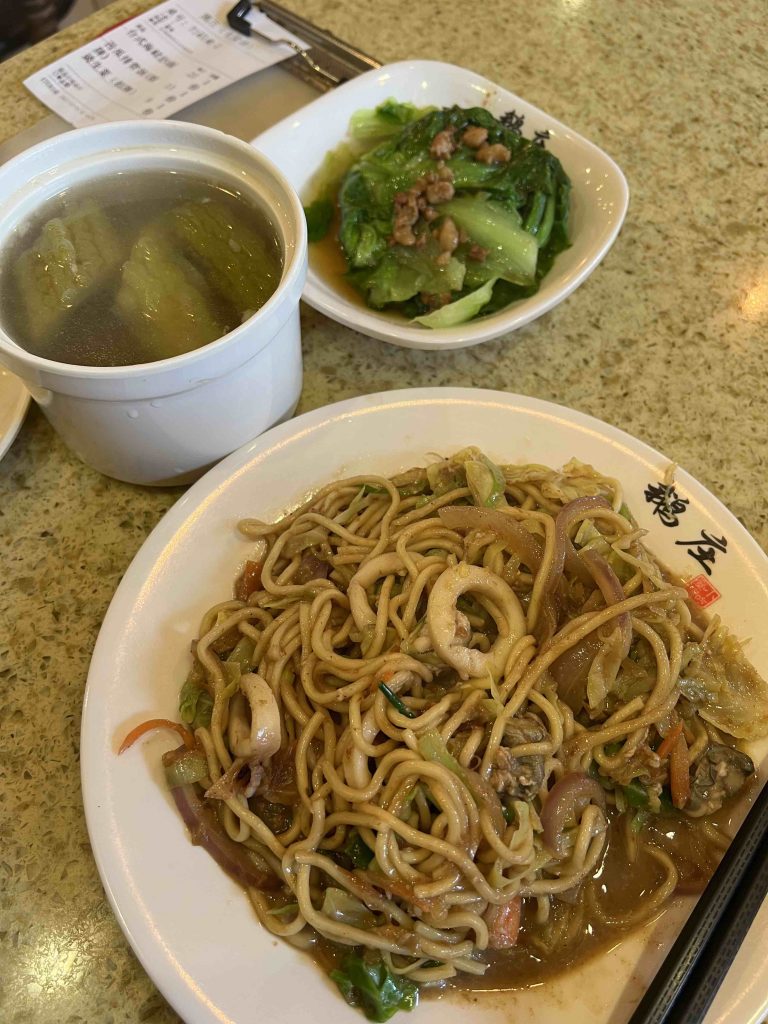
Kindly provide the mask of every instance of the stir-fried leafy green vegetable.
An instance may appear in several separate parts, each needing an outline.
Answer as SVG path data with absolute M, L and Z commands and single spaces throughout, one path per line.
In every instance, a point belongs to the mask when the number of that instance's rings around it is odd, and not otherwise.
M 315 242 L 325 237 L 333 220 L 339 184 L 354 163 L 366 152 L 402 131 L 403 127 L 427 113 L 432 108 L 418 108 L 411 104 L 387 100 L 374 109 L 362 109 L 354 113 L 350 119 L 346 140 L 327 154 L 312 183 L 313 201 L 305 206 L 309 242 Z
M 336 198 L 340 220 L 339 241 L 348 266 L 348 277 L 373 308 L 396 308 L 428 327 L 456 326 L 534 292 L 558 253 L 569 246 L 569 180 L 556 156 L 510 129 L 484 108 L 453 108 L 425 112 L 391 100 L 372 111 L 361 111 L 352 118 L 349 140 L 327 157 L 321 176 L 326 181 L 307 211 L 311 239 L 319 239 L 329 229 L 333 215 L 331 199 Z M 331 170 L 337 173 L 335 188 L 328 184 Z
M 413 248 L 394 246 L 385 251 L 373 266 L 350 271 L 348 275 L 350 281 L 366 294 L 369 304 L 375 308 L 401 304 L 421 293 L 436 294 L 458 294 L 462 291 L 466 270 L 464 265 L 458 258 L 450 258 L 444 266 L 436 264 L 439 248 L 431 239 L 423 247 Z
M 349 1005 L 362 1009 L 368 1019 L 377 1022 L 387 1021 L 399 1010 L 412 1010 L 418 1003 L 418 986 L 404 976 L 395 976 L 378 956 L 370 957 L 351 953 L 344 960 L 341 968 L 331 972 L 330 977 L 337 985 L 344 999 Z

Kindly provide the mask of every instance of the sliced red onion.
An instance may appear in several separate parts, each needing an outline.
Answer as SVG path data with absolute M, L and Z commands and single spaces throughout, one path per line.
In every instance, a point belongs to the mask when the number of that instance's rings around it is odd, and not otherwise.
M 589 633 L 579 644 L 565 652 L 551 666 L 550 671 L 557 684 L 558 694 L 575 712 L 581 709 L 586 696 L 586 685 L 590 667 L 602 644 L 597 632 Z M 605 559 L 591 548 L 581 550 L 577 557 L 590 573 L 590 577 L 598 587 L 608 607 L 624 600 L 625 596 L 621 582 Z M 623 658 L 629 653 L 632 639 L 631 616 L 624 612 L 614 620 L 623 633 Z
M 570 527 L 576 519 L 584 518 L 584 514 L 600 509 L 611 509 L 610 503 L 604 498 L 597 496 L 586 496 L 571 501 L 564 505 L 556 519 L 556 532 L 560 533 L 565 549 L 565 566 L 567 570 L 575 575 L 585 584 L 591 584 L 591 574 L 586 570 L 569 536 Z
M 583 772 L 566 774 L 556 783 L 550 791 L 541 813 L 544 844 L 559 857 L 564 854 L 564 830 L 570 818 L 577 822 L 582 813 L 590 803 L 594 803 L 604 810 L 606 805 L 605 793 L 597 781 Z
M 298 804 L 299 800 L 296 777 L 295 754 L 296 742 L 280 749 L 271 759 L 266 769 L 262 791 L 264 798 L 271 802 L 285 806 L 294 806 Z
M 330 564 L 314 555 L 310 554 L 305 554 L 302 558 L 298 568 L 291 581 L 292 584 L 304 584 L 316 579 L 327 579 L 331 569 Z
M 480 808 L 485 808 L 488 812 L 495 830 L 499 836 L 503 836 L 505 828 L 502 806 L 498 795 L 489 782 L 477 772 L 469 769 L 465 769 L 465 782 Z
M 538 571 L 542 559 L 543 547 L 541 541 L 510 516 L 498 510 L 475 507 L 449 506 L 438 510 L 438 515 L 448 529 L 475 530 L 487 530 L 503 540 L 516 557 L 534 573 Z
M 569 530 L 576 519 L 583 518 L 587 512 L 611 507 L 605 498 L 588 496 L 575 499 L 564 505 L 555 519 L 555 550 L 542 589 L 542 604 L 539 622 L 536 631 L 538 642 L 543 645 L 553 636 L 557 629 L 557 591 L 565 569 L 577 577 L 585 584 L 592 585 L 592 577 L 577 553 L 568 535 Z
M 625 594 L 621 582 L 607 561 L 594 550 L 588 548 L 580 551 L 580 557 L 602 594 L 607 606 L 611 606 L 625 600 Z M 623 659 L 629 654 L 632 638 L 631 615 L 626 612 L 615 618 L 615 623 L 622 630 L 624 646 Z
M 549 671 L 556 683 L 558 697 L 566 703 L 575 713 L 581 710 L 585 702 L 587 681 L 590 668 L 602 645 L 601 641 L 596 632 L 592 632 L 582 639 L 579 643 L 565 651 L 551 666 Z
M 281 882 L 274 874 L 259 867 L 243 846 L 233 841 L 223 830 L 213 809 L 205 805 L 192 785 L 175 786 L 171 791 L 177 807 L 189 831 L 192 843 L 203 847 L 223 870 L 241 885 L 262 890 L 275 890 L 281 888 Z

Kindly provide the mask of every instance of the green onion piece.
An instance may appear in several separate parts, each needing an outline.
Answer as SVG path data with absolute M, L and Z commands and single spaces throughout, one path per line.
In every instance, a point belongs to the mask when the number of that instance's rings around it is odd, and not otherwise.
M 644 787 L 635 780 L 628 785 L 622 787 L 623 794 L 628 805 L 634 808 L 643 809 L 648 807 L 649 800 L 648 795 Z
M 379 689 L 397 711 L 406 718 L 413 719 L 417 717 L 416 713 L 406 706 L 403 702 L 384 682 L 379 684 Z

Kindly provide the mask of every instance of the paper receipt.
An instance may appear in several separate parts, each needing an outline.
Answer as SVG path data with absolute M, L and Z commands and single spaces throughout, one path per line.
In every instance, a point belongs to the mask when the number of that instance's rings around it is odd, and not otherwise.
M 294 55 L 292 48 L 239 34 L 226 24 L 226 13 L 233 4 L 209 0 L 170 0 L 112 29 L 104 35 L 26 78 L 24 85 L 51 110 L 76 127 L 121 120 L 166 117 L 240 79 Z M 302 46 L 306 45 L 298 38 L 257 11 L 248 15 L 252 26 L 271 39 L 290 39 Z

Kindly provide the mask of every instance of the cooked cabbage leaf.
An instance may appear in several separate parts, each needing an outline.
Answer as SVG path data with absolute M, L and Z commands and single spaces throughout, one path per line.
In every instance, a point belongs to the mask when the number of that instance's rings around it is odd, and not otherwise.
M 116 298 L 116 307 L 142 347 L 143 358 L 162 358 L 186 352 L 222 337 L 231 328 L 217 316 L 207 282 L 199 271 L 158 228 L 149 227 L 140 235 L 122 269 L 120 286 Z
M 202 683 L 199 675 L 191 672 L 182 687 L 179 698 L 179 711 L 182 721 L 191 726 L 193 730 L 202 727 L 209 727 L 213 706 L 213 699 Z
M 697 706 L 701 717 L 728 733 L 740 739 L 755 740 L 768 735 L 768 685 L 744 656 L 740 642 L 721 624 L 716 623 L 704 642 L 686 645 L 679 687 L 684 695 Z

